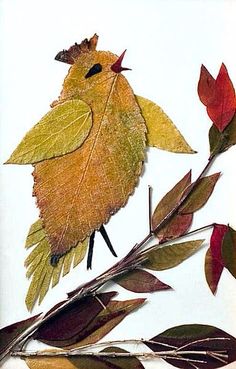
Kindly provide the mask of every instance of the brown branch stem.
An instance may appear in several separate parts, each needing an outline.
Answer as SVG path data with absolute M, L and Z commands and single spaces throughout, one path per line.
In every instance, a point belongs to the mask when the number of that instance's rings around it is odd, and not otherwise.
M 126 256 L 102 274 L 90 281 L 81 285 L 71 293 L 69 298 L 57 308 L 46 315 L 45 314 L 11 342 L 5 350 L 0 356 L 0 361 L 14 349 L 18 346 L 28 342 L 29 338 L 33 336 L 34 332 L 43 324 L 71 305 L 72 303 L 96 292 L 101 287 L 109 281 L 114 280 L 116 277 L 126 273 L 140 266 L 146 259 L 145 254 L 140 252 L 144 245 L 153 238 L 155 233 L 156 233 L 177 213 L 179 209 L 197 186 L 199 182 L 211 165 L 215 157 L 216 156 L 211 156 L 206 165 L 196 180 L 186 193 L 176 205 L 162 220 L 156 227 L 154 230 L 149 230 L 149 233 L 145 236 L 143 240 L 133 246 Z M 147 248 L 144 253 L 150 250 Z

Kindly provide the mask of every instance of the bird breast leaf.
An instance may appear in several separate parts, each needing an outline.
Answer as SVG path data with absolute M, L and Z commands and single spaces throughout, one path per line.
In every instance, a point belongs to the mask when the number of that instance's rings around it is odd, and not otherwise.
M 66 101 L 56 106 L 43 117 L 26 135 L 15 150 L 7 162 L 9 164 L 27 164 L 39 162 L 43 160 L 64 155 L 75 150 L 81 146 L 91 130 L 92 124 L 92 117 L 91 110 L 88 104 L 78 99 L 74 100 Z
M 115 55 L 108 52 L 99 52 L 95 51 L 81 56 L 71 68 L 65 80 L 62 93 L 59 101 L 77 97 L 83 100 L 91 107 L 93 118 L 93 125 L 88 137 L 80 148 L 67 155 L 39 163 L 35 166 L 34 175 L 34 190 L 44 227 L 50 243 L 52 255 L 62 255 L 78 242 L 82 241 L 103 224 L 121 207 L 125 205 L 129 197 L 133 192 L 140 175 L 144 158 L 146 125 L 132 90 L 124 76 L 111 70 L 111 65 L 118 59 Z M 102 66 L 102 71 L 89 78 L 85 78 L 91 67 L 98 63 Z

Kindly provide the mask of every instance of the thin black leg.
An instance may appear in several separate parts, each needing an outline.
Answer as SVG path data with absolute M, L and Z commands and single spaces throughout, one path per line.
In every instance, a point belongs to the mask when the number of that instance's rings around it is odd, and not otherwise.
M 89 246 L 87 260 L 87 269 L 92 269 L 92 261 L 93 253 L 94 245 L 95 231 L 91 234 L 89 242 Z
M 116 257 L 117 257 L 117 255 L 112 245 L 108 235 L 106 231 L 104 226 L 102 225 L 99 230 L 104 240 L 112 254 Z

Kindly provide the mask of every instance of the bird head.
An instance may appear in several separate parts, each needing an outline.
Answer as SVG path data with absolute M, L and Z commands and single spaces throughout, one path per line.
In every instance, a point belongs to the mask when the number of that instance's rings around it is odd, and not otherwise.
M 95 34 L 90 40 L 86 39 L 79 44 L 76 43 L 67 50 L 60 51 L 55 58 L 57 60 L 72 65 L 64 82 L 60 99 L 79 98 L 90 104 L 94 102 L 94 100 L 101 99 L 105 96 L 108 96 L 109 91 L 114 85 L 114 81 L 119 77 L 121 72 L 129 69 L 122 66 L 122 63 L 126 50 L 119 56 L 107 51 L 96 51 L 96 45 L 99 37 Z

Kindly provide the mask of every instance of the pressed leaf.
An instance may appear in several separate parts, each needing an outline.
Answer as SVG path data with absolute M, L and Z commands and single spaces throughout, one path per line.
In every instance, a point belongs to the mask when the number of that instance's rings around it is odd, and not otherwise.
M 191 226 L 193 218 L 193 214 L 189 213 L 191 214 L 177 214 L 171 218 L 171 219 L 167 224 L 166 226 L 162 227 L 160 231 L 158 233 L 159 242 L 160 244 L 168 240 L 179 237 L 185 234 Z
M 29 233 L 28 233 L 25 245 L 26 248 L 29 248 L 34 245 L 38 243 L 44 238 L 45 238 L 45 233 L 43 229 L 42 221 L 43 220 L 39 219 L 34 223 L 32 224 L 29 230 Z
M 225 266 L 236 279 L 236 232 L 230 227 L 228 227 L 228 229 L 223 238 L 222 247 L 222 253 L 223 261 Z
M 192 240 L 194 241 L 189 241 L 162 247 L 158 247 L 155 249 L 145 253 L 145 255 L 148 259 L 144 266 L 148 269 L 157 270 L 155 271 L 165 270 L 176 266 L 185 260 L 197 251 L 201 246 L 204 240 Z
M 220 175 L 220 173 L 215 173 L 215 174 L 201 178 L 199 182 L 195 189 L 192 192 L 179 210 L 179 213 L 184 214 L 192 213 L 198 210 L 205 205 L 211 195 L 218 180 Z M 194 184 L 190 185 L 193 186 Z
M 140 307 L 145 301 L 145 299 L 131 299 L 133 300 L 119 301 L 111 301 L 107 304 L 106 309 L 103 309 L 91 322 L 81 333 L 80 337 L 77 343 L 65 348 L 74 348 L 89 344 L 96 343 L 112 330 L 115 327 L 127 316 L 134 310 Z
M 183 325 L 171 328 L 152 338 L 151 341 L 155 341 L 156 344 L 146 342 L 146 345 L 152 350 L 156 352 L 158 351 L 178 349 L 178 357 L 181 357 L 180 353 L 182 346 L 185 353 L 183 358 L 193 360 L 202 360 L 204 363 L 196 363 L 198 369 L 214 369 L 226 365 L 225 363 L 211 356 L 198 353 L 194 354 L 190 351 L 215 352 L 224 351 L 227 356 L 225 360 L 229 363 L 236 361 L 236 339 L 225 332 L 213 326 L 197 324 L 191 324 L 189 325 Z M 190 362 L 172 359 L 166 359 L 166 361 L 176 367 L 183 369 L 194 369 Z M 186 350 L 191 352 L 186 355 Z M 173 346 L 168 348 L 168 345 Z
M 229 77 L 228 72 L 224 64 L 222 64 L 218 75 L 215 82 L 215 90 L 214 99 L 207 106 L 207 112 L 210 118 L 221 133 L 225 129 L 232 119 L 235 113 L 235 107 L 236 109 L 235 100 L 235 91 L 232 83 Z
M 40 162 L 40 161 L 67 154 L 75 150 L 81 146 L 91 130 L 92 124 L 92 115 L 90 107 L 84 102 L 80 100 L 69 100 L 55 107 L 44 116 L 26 135 L 20 143 L 7 162 L 10 164 L 27 164 Z
M 49 243 L 46 237 L 44 229 L 39 227 L 41 223 L 37 222 L 32 225 L 27 239 L 27 247 L 30 247 L 40 240 L 38 244 L 33 249 L 26 259 L 25 264 L 27 271 L 26 276 L 28 278 L 32 277 L 25 301 L 27 306 L 28 310 L 32 310 L 33 307 L 37 300 L 41 303 L 49 289 L 50 285 L 53 287 L 59 282 L 62 269 L 63 267 L 63 271 L 62 275 L 65 276 L 70 270 L 71 265 L 74 263 L 73 267 L 79 264 L 85 256 L 88 245 L 88 238 L 83 242 L 78 244 L 75 248 L 73 248 L 65 255 L 61 258 L 56 266 L 52 266 L 50 262 L 50 254 L 51 252 Z
M 75 369 L 80 367 L 76 366 L 66 358 L 58 357 L 37 357 L 39 358 L 33 357 L 35 358 L 28 358 L 24 359 L 26 364 L 27 364 L 28 368 L 33 369 Z M 81 358 L 77 360 L 84 360 Z
M 153 214 L 152 219 L 152 228 L 155 229 L 158 225 L 172 210 L 177 205 L 181 198 L 183 194 L 185 189 L 191 184 L 191 171 L 189 171 L 168 193 L 164 196 L 158 204 Z M 160 241 L 170 238 L 180 236 L 182 231 L 185 232 L 187 227 L 182 227 L 182 222 L 181 224 L 183 218 L 175 217 L 170 220 L 165 227 L 162 228 L 157 234 Z M 169 228 L 170 233 L 167 232 Z M 176 226 L 177 223 L 177 228 Z
M 0 330 L 0 354 L 4 353 L 5 351 L 15 338 L 17 337 L 34 323 L 38 318 L 41 314 L 39 314 L 27 319 L 10 325 L 5 327 Z
M 213 154 L 218 152 L 222 152 L 226 150 L 232 146 L 236 144 L 236 116 L 235 114 L 232 120 L 229 125 L 225 128 L 223 132 L 220 132 L 213 124 L 209 131 L 209 133 L 210 153 Z
M 220 260 L 215 259 L 212 254 L 212 250 L 209 248 L 207 251 L 205 258 L 205 274 L 207 283 L 213 294 L 217 293 L 216 292 L 219 281 L 224 267 L 223 266 L 219 261 Z
M 25 359 L 27 366 L 31 369 L 144 369 L 144 368 L 140 361 L 136 358 L 129 358 L 95 357 L 71 357 L 70 359 L 66 358 L 52 357 L 39 357 L 37 358 L 29 358 Z M 105 352 L 126 353 L 126 351 L 117 347 L 108 347 L 100 352 Z
M 95 357 L 91 358 L 86 358 L 80 359 L 74 358 L 70 358 L 70 361 L 79 369 L 144 369 L 143 365 L 141 363 L 137 358 L 129 357 L 124 358 L 118 357 L 120 358 L 104 357 Z M 102 352 L 110 352 L 123 353 L 127 353 L 127 351 L 117 347 L 111 347 L 108 347 L 101 351 Z
M 77 343 L 77 337 L 79 337 L 81 333 L 102 310 L 104 305 L 106 306 L 109 302 L 116 294 L 116 292 L 110 292 L 106 293 L 98 294 L 97 297 L 89 296 L 82 299 L 74 302 L 65 309 L 54 316 L 47 321 L 39 327 L 34 336 L 34 338 L 50 345 L 58 347 L 64 347 Z M 51 311 L 56 309 L 55 306 Z
M 162 282 L 153 275 L 146 271 L 139 269 L 131 271 L 123 276 L 116 278 L 115 281 L 117 283 L 124 288 L 133 292 L 142 293 L 149 292 L 153 292 L 162 290 L 171 289 L 172 288 L 168 285 Z
M 183 153 L 193 153 L 195 152 L 188 144 L 169 117 L 165 113 L 160 107 L 153 102 L 140 96 L 136 96 L 137 101 L 140 107 L 141 111 L 146 123 L 148 132 L 147 133 L 148 146 L 153 146 L 163 150 L 174 152 Z
M 117 60 L 116 56 L 108 52 L 92 52 L 82 54 L 72 66 L 64 82 L 63 89 L 59 102 L 74 99 L 78 96 L 90 106 L 92 111 L 93 124 L 89 136 L 80 148 L 66 155 L 36 164 L 34 172 L 34 192 L 37 198 L 37 202 L 46 232 L 50 242 L 52 255 L 61 255 L 91 234 L 95 229 L 99 229 L 118 209 L 126 204 L 129 196 L 133 192 L 140 174 L 144 158 L 146 126 L 140 110 L 129 84 L 123 75 L 112 72 L 111 66 Z M 93 65 L 98 63 L 102 65 L 102 71 L 89 78 L 84 78 Z
M 205 106 L 207 106 L 214 100 L 215 92 L 215 80 L 203 64 L 201 67 L 200 78 L 198 84 L 198 94 L 201 101 Z

